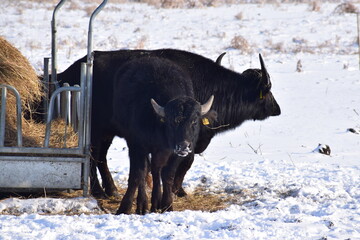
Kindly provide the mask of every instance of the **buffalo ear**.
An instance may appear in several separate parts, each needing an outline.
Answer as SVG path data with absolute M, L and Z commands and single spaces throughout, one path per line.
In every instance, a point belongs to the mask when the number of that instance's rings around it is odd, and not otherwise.
M 154 110 L 160 117 L 164 118 L 165 116 L 165 114 L 164 107 L 160 106 L 154 99 L 151 99 L 151 103 Z
M 214 98 L 214 95 L 211 95 L 209 99 L 208 98 L 207 102 L 201 105 L 201 116 L 206 115 L 204 114 L 208 113 L 211 108 Z
M 221 65 L 221 63 L 223 56 L 227 53 L 225 52 L 221 54 L 221 56 L 220 54 L 216 60 L 216 64 Z
M 259 58 L 261 66 L 261 76 L 262 74 L 261 81 L 263 87 L 264 85 L 264 88 L 268 89 L 272 88 L 271 87 L 270 77 L 267 71 L 262 57 L 260 53 L 259 55 Z

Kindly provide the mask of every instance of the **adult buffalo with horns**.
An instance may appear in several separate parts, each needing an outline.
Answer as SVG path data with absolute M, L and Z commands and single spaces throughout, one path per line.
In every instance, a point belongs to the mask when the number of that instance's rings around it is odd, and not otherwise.
M 159 57 L 173 62 L 189 75 L 192 81 L 195 99 L 199 102 L 206 102 L 212 94 L 216 96 L 212 107 L 217 113 L 217 122 L 208 124 L 204 121 L 205 126 L 201 127 L 195 150 L 195 153 L 201 153 L 206 149 L 213 137 L 217 134 L 237 127 L 247 120 L 263 120 L 271 116 L 280 115 L 280 108 L 271 91 L 271 82 L 262 57 L 259 55 L 261 69 L 247 69 L 242 73 L 238 73 L 223 67 L 219 64 L 222 56 L 215 62 L 200 55 L 185 51 L 172 49 L 161 49 L 157 50 L 129 50 L 107 51 L 94 51 L 92 121 L 92 134 L 91 138 L 93 162 L 91 169 L 91 191 L 93 195 L 100 196 L 104 193 L 96 176 L 96 165 L 101 175 L 106 195 L 111 196 L 116 195 L 117 191 L 107 165 L 106 155 L 113 138 L 116 134 L 108 123 L 103 119 L 110 113 L 105 106 L 112 106 L 112 91 L 115 73 L 119 67 L 131 60 L 142 57 Z M 78 84 L 78 77 L 80 73 L 80 62 L 86 62 L 86 56 L 74 62 L 68 69 L 58 75 L 59 82 L 67 82 L 71 85 Z M 186 194 L 181 186 L 183 179 L 193 160 L 189 159 L 186 161 L 182 161 L 176 169 L 173 187 L 173 191 L 180 196 Z

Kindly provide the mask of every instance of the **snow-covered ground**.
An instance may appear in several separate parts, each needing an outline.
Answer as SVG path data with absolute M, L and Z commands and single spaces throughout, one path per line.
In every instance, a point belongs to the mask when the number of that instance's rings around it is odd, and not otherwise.
M 208 192 L 234 194 L 238 201 L 225 210 L 214 212 L 190 211 L 149 214 L 144 216 L 99 214 L 99 209 L 94 199 L 77 198 L 73 199 L 7 199 L 0 201 L 0 212 L 13 212 L 17 215 L 0 215 L 0 239 L 220 239 L 360 239 L 360 135 L 350 132 L 349 128 L 360 130 L 360 79 L 356 25 L 356 14 L 333 14 L 337 4 L 323 3 L 318 11 L 312 11 L 309 4 L 280 4 L 268 5 L 244 4 L 196 9 L 159 9 L 143 4 L 113 4 L 109 3 L 98 16 L 94 24 L 94 49 L 105 50 L 143 48 L 147 49 L 176 48 L 192 51 L 213 59 L 226 50 L 222 65 L 240 72 L 250 67 L 260 67 L 256 56 L 260 51 L 263 55 L 274 86 L 272 91 L 282 110 L 282 115 L 259 122 L 247 122 L 237 129 L 215 137 L 209 147 L 202 156 L 197 156 L 194 164 L 185 178 L 184 188 L 189 192 L 202 185 Z M 0 34 L 13 44 L 27 57 L 38 72 L 42 73 L 42 58 L 50 55 L 50 22 L 54 4 L 5 0 L 0 3 Z M 89 9 L 94 9 L 94 5 L 83 4 L 78 0 L 71 4 L 66 3 L 58 15 L 59 71 L 65 70 L 71 63 L 86 54 L 88 15 Z M 127 153 L 123 148 L 127 146 L 122 139 L 115 139 L 108 155 L 111 170 L 117 182 L 125 185 L 129 167 Z M 318 144 L 328 144 L 331 149 L 331 156 L 321 154 L 316 151 Z M 71 216 L 58 215 L 63 212 L 85 213 Z M 301 73 L 296 70 L 299 59 L 302 66 Z M 238 47 L 241 37 L 246 40 Z

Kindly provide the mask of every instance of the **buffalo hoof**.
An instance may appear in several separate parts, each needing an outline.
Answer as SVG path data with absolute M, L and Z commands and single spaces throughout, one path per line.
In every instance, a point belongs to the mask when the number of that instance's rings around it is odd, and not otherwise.
M 118 209 L 116 213 L 116 215 L 123 214 L 131 214 L 132 205 L 132 201 L 131 199 L 129 200 L 126 195 L 125 195 L 122 200 Z
M 151 208 L 150 212 L 153 213 L 160 213 L 163 212 L 159 209 L 155 208 Z
M 130 210 L 125 210 L 120 207 L 115 214 L 115 215 L 126 214 L 130 214 Z
M 94 198 L 99 199 L 108 199 L 108 197 L 106 193 L 102 190 L 91 190 L 91 194 Z
M 172 205 L 162 208 L 161 212 L 164 213 L 164 212 L 168 212 L 173 211 L 173 206 Z
M 150 212 L 148 211 L 150 210 L 144 209 L 137 209 L 136 212 L 136 214 L 140 215 L 144 215 Z
M 179 197 L 186 197 L 187 195 L 187 194 L 183 188 L 181 186 L 175 193 L 176 196 Z
M 142 200 L 137 199 L 137 203 L 136 214 L 143 215 L 147 214 L 148 213 L 149 213 L 148 203 L 147 198 L 145 198 Z
M 124 214 L 128 214 L 130 213 L 125 213 L 119 210 L 116 210 L 118 211 L 114 214 L 117 215 Z
M 150 212 L 155 213 L 160 213 L 161 211 L 160 212 L 161 208 L 160 210 L 160 204 L 158 203 L 154 204 L 153 202 L 151 206 Z
M 111 191 L 106 190 L 105 192 L 106 196 L 111 197 L 120 198 L 121 196 L 118 192 L 117 190 L 109 190 Z

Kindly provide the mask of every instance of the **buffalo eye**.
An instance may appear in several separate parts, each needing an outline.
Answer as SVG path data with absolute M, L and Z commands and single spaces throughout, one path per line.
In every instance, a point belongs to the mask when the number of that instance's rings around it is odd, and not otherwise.
M 194 120 L 190 123 L 193 125 L 197 124 L 198 120 L 197 122 L 197 119 Z

